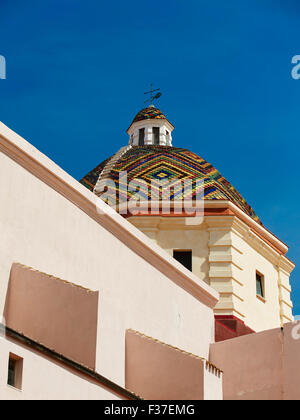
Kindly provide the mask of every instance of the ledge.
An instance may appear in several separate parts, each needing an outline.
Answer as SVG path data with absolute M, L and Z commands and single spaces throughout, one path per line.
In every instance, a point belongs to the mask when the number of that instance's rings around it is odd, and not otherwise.
M 257 233 L 263 236 L 264 239 L 268 241 L 280 252 L 284 255 L 288 252 L 288 246 L 278 238 L 262 225 L 261 225 L 245 213 L 234 204 L 232 202 L 225 200 L 218 200 L 218 202 L 215 200 L 205 201 L 205 207 L 222 207 L 226 206 L 236 215 Z
M 266 303 L 266 299 L 259 295 L 256 295 L 257 299 L 259 299 L 261 302 Z
M 72 360 L 67 358 L 63 355 L 56 352 L 50 349 L 42 344 L 35 341 L 23 335 L 23 334 L 1 324 L 0 325 L 0 331 L 5 331 L 5 336 L 37 351 L 50 358 L 56 362 L 76 371 L 81 374 L 85 375 L 87 380 L 92 380 L 100 384 L 107 389 L 111 390 L 112 392 L 129 400 L 141 400 L 141 398 L 135 394 L 128 390 L 122 387 L 87 367 L 80 364 Z M 20 392 L 23 391 L 14 387 L 9 387 L 15 390 Z

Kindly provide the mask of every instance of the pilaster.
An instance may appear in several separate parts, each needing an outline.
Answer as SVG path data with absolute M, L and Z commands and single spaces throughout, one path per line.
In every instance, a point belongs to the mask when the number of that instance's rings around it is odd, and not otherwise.
M 205 222 L 208 227 L 209 237 L 209 241 L 208 245 L 209 251 L 209 283 L 214 289 L 218 291 L 220 295 L 220 299 L 214 310 L 217 315 L 233 315 L 243 319 L 245 317 L 243 305 L 244 300 L 243 293 L 243 282 L 241 274 L 243 270 L 243 253 L 235 239 L 233 228 L 234 224 L 234 217 L 206 217 Z

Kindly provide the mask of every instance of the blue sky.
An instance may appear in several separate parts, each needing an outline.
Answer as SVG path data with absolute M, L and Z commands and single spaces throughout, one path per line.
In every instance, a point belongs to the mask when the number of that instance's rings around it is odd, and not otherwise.
M 300 81 L 291 78 L 291 58 L 300 52 L 300 4 L 298 0 L 153 0 L 149 2 L 112 0 L 108 2 L 97 0 L 0 0 L 0 55 L 5 55 L 7 62 L 7 81 L 0 80 L 0 120 L 24 137 L 78 180 L 99 163 L 127 143 L 126 130 L 134 116 L 143 107 L 144 95 L 151 81 L 164 92 L 158 105 L 175 126 L 174 145 L 191 149 L 213 164 L 240 192 L 253 207 L 267 228 L 290 245 L 289 258 L 300 265 L 299 181 L 300 127 Z M 297 280 L 300 272 L 298 267 L 291 277 L 295 314 L 300 314 L 300 284 Z

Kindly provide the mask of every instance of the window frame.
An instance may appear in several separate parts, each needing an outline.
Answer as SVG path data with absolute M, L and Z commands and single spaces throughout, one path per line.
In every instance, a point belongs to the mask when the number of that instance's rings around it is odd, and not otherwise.
M 255 274 L 256 284 L 256 297 L 264 302 L 266 301 L 265 281 L 265 277 L 264 274 L 263 274 L 257 270 L 256 270 Z M 261 294 L 258 293 L 258 276 L 259 278 L 260 284 Z
M 9 353 L 8 364 L 7 385 L 10 387 L 20 391 L 22 390 L 23 370 L 23 358 L 11 352 Z M 12 362 L 14 367 L 13 370 L 13 379 L 11 382 L 10 377 L 10 370 L 11 364 Z
M 139 131 L 139 136 L 138 145 L 140 146 L 144 146 L 145 144 L 145 128 L 140 128 Z
M 166 145 L 169 146 L 170 144 L 170 133 L 167 129 L 166 131 Z
M 185 267 L 185 268 L 191 272 L 193 272 L 193 254 L 192 249 L 173 249 L 173 258 Z M 180 253 L 184 253 L 188 254 L 189 252 L 190 256 L 191 267 L 189 268 L 181 262 L 175 258 L 175 254 L 176 252 Z
M 159 145 L 160 143 L 160 127 L 152 127 L 153 143 L 153 145 Z M 156 136 L 157 133 L 157 138 Z

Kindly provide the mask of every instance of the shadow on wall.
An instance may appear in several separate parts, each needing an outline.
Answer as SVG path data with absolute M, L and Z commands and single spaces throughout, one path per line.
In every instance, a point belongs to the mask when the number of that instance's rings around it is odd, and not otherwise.
M 125 387 L 148 400 L 220 400 L 223 398 L 222 392 L 222 372 L 214 366 L 210 364 L 204 359 L 171 346 L 132 330 L 126 330 L 126 337 Z
M 26 266 L 16 263 L 12 265 L 6 298 L 4 312 L 7 327 L 19 332 L 68 358 L 95 370 L 96 359 L 98 304 L 98 292 L 91 291 L 49 275 L 45 274 Z

